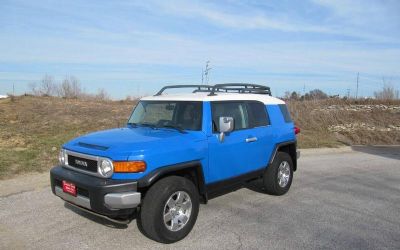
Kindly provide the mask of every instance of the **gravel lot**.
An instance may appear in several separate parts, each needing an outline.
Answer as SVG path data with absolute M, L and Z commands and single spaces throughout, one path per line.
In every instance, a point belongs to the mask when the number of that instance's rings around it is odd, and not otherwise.
M 0 190 L 6 190 L 7 185 L 17 185 L 21 192 L 0 193 L 0 249 L 100 249 L 156 249 L 160 248 L 189 249 L 333 249 L 400 249 L 400 147 L 354 147 L 353 150 L 306 150 L 301 157 L 291 190 L 287 195 L 280 197 L 270 196 L 262 193 L 253 185 L 210 201 L 208 205 L 202 205 L 196 225 L 187 238 L 173 245 L 163 245 L 149 240 L 139 232 L 135 220 L 126 226 L 119 226 L 66 205 L 58 198 L 52 195 L 49 187 L 24 188 L 15 184 L 16 180 L 0 182 Z M 33 184 L 27 181 L 28 186 Z

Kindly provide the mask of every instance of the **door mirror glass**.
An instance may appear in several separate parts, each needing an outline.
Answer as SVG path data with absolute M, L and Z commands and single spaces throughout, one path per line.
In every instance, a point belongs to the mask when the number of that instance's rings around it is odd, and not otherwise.
M 233 131 L 234 127 L 234 119 L 231 117 L 220 117 L 219 120 L 219 131 L 220 133 L 224 133 Z

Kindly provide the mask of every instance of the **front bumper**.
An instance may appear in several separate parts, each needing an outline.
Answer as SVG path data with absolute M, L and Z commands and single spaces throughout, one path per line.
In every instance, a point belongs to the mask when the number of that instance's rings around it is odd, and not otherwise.
M 136 207 L 140 205 L 141 199 L 141 193 L 137 191 L 137 181 L 125 181 L 108 179 L 104 179 L 88 175 L 64 168 L 60 166 L 56 166 L 50 170 L 50 176 L 52 192 L 57 196 L 66 201 L 87 209 L 91 210 L 96 213 L 111 217 L 115 217 L 127 215 L 133 213 Z M 77 189 L 77 196 L 73 196 L 64 192 L 62 188 L 62 180 L 75 184 Z

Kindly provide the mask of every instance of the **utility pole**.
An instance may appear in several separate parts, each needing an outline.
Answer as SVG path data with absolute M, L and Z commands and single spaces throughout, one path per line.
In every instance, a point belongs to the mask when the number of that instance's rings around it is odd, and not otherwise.
M 304 83 L 303 90 L 303 97 L 305 95 L 306 85 Z
M 350 89 L 347 89 L 347 97 L 349 100 L 350 96 Z
M 356 92 L 356 100 L 358 98 L 358 94 L 359 84 L 359 73 L 358 71 L 357 78 Z
M 209 65 L 210 61 L 207 61 L 206 63 L 206 67 L 204 71 L 203 70 L 202 79 L 202 85 L 203 83 L 208 84 L 209 80 L 209 72 L 212 68 L 209 67 Z
M 13 96 L 15 96 L 15 84 L 13 82 Z

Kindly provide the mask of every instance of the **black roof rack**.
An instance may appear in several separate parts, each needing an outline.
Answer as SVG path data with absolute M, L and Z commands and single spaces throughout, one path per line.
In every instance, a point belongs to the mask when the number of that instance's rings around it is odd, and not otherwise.
M 213 87 L 214 86 L 208 85 L 171 85 L 163 87 L 160 91 L 155 94 L 155 96 L 158 96 L 162 94 L 166 89 L 183 88 L 194 88 L 196 89 L 192 92 L 194 93 L 199 92 L 210 92 Z
M 196 88 L 192 93 L 203 92 L 209 93 L 209 96 L 213 96 L 217 93 L 223 93 L 221 92 L 230 93 L 243 93 L 258 94 L 262 94 L 271 95 L 271 91 L 269 87 L 261 85 L 246 83 L 225 83 L 223 84 L 217 84 L 213 86 L 211 85 L 171 85 L 163 87 L 160 91 L 155 94 L 155 96 L 161 95 L 166 89 L 183 88 Z
M 226 83 L 222 84 L 218 84 L 214 85 L 209 95 L 210 96 L 216 95 L 217 92 L 229 92 L 242 93 L 259 94 L 263 94 L 270 95 L 271 97 L 271 92 L 270 87 L 265 86 L 261 85 L 246 83 Z

